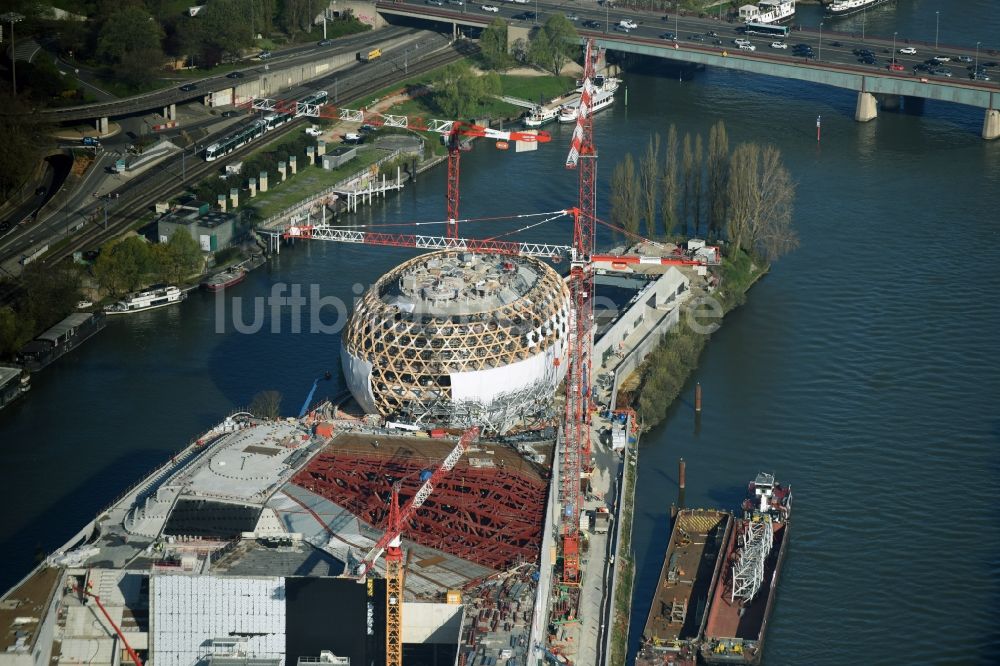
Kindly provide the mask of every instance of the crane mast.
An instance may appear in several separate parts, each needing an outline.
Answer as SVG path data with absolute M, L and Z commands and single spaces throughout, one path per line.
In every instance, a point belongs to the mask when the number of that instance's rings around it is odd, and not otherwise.
M 591 355 L 593 347 L 593 268 L 591 257 L 593 252 L 596 214 L 596 170 L 597 152 L 593 142 L 593 129 L 591 107 L 594 90 L 595 63 L 598 53 L 592 40 L 588 40 L 585 50 L 583 85 L 576 123 L 566 166 L 578 169 L 579 191 L 579 206 L 574 212 L 574 240 L 575 258 L 571 265 L 570 289 L 574 312 L 569 341 L 563 452 L 561 476 L 563 516 L 562 530 L 563 550 L 563 582 L 577 583 L 579 579 L 579 555 L 580 549 L 579 522 L 582 506 L 580 487 L 581 471 L 590 466 L 590 415 Z

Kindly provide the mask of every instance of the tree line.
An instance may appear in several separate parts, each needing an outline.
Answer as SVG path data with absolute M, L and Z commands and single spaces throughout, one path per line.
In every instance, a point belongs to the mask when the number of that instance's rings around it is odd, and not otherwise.
M 178 229 L 166 243 L 151 244 L 136 235 L 110 241 L 104 245 L 93 267 L 94 277 L 102 290 L 113 296 L 119 296 L 155 282 L 177 283 L 202 269 L 203 262 L 202 253 L 198 244 L 188 232 Z
M 685 133 L 681 140 L 673 123 L 669 128 L 665 147 L 659 134 L 651 136 L 644 153 L 637 162 L 630 152 L 615 167 L 612 179 L 611 223 L 633 236 L 645 235 L 650 238 L 672 238 L 678 236 L 705 236 L 728 241 L 732 249 L 743 251 L 770 261 L 795 248 L 799 241 L 792 224 L 795 186 L 777 148 L 750 142 L 740 144 L 731 152 L 725 124 L 720 120 L 710 130 L 707 145 L 700 134 Z

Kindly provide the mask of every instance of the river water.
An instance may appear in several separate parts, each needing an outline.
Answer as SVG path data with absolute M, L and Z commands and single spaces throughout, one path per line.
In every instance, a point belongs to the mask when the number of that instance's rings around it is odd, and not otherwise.
M 626 76 L 630 95 L 595 121 L 600 156 L 601 214 L 608 217 L 607 187 L 613 165 L 628 151 L 640 154 L 650 133 L 674 124 L 683 132 L 706 134 L 716 119 L 726 121 L 731 143 L 750 140 L 775 143 L 798 185 L 795 217 L 803 246 L 779 262 L 712 339 L 695 377 L 704 386 L 705 411 L 696 425 L 689 386 L 665 423 L 642 438 L 634 540 L 638 574 L 632 621 L 633 648 L 645 620 L 667 538 L 667 509 L 675 499 L 677 458 L 688 460 L 687 505 L 735 507 L 745 483 L 759 470 L 771 471 L 796 489 L 794 527 L 765 656 L 768 664 L 996 664 L 1000 643 L 995 617 L 1000 598 L 1000 528 L 995 507 L 1000 469 L 1000 355 L 998 350 L 1000 271 L 1000 144 L 979 139 L 982 111 L 928 101 L 922 115 L 885 113 L 868 125 L 853 122 L 854 92 L 709 69 L 688 82 L 646 74 Z M 38 551 L 54 549 L 142 474 L 262 389 L 280 390 L 285 413 L 296 414 L 315 378 L 330 370 L 335 377 L 319 384 L 319 395 L 340 391 L 339 334 L 311 333 L 308 306 L 296 332 L 287 306 L 257 334 L 240 334 L 231 320 L 237 296 L 250 322 L 254 300 L 285 284 L 349 303 L 359 290 L 412 252 L 318 243 L 291 249 L 220 298 L 197 293 L 181 306 L 112 320 L 103 333 L 34 378 L 30 396 L 0 413 L 1 589 L 26 573 Z M 562 168 L 569 131 L 556 127 L 554 142 L 531 154 L 498 154 L 484 143 L 462 158 L 462 214 L 471 217 L 556 210 L 574 204 L 577 177 Z M 1000 34 L 992 0 L 956 3 L 899 0 L 895 10 L 869 12 L 866 30 L 934 40 L 934 10 L 943 11 L 940 43 L 974 43 Z M 444 172 L 438 168 L 385 204 L 359 214 L 359 222 L 396 223 L 443 218 Z M 559 219 L 518 236 L 567 243 L 570 222 Z M 512 227 L 491 221 L 465 225 L 464 234 L 483 237 Z M 815 116 L 823 116 L 823 142 L 815 142 Z M 323 323 L 334 324 L 335 308 L 323 309 Z M 806 6 L 802 23 L 819 16 Z

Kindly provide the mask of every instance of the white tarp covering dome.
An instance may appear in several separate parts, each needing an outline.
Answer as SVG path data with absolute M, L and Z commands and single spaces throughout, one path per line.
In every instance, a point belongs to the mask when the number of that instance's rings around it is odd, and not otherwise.
M 475 423 L 498 433 L 547 407 L 566 370 L 565 355 L 571 313 L 569 291 L 562 278 L 550 267 L 538 259 L 442 250 L 411 259 L 386 274 L 365 293 L 351 316 L 343 337 L 342 362 L 347 384 L 358 403 L 368 412 L 420 422 L 463 426 Z

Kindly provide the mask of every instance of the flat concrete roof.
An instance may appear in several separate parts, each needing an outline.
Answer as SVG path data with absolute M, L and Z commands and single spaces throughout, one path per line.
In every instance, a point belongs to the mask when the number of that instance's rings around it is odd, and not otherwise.
M 37 339 L 55 342 L 60 337 L 71 330 L 89 321 L 94 316 L 90 313 L 76 313 L 67 317 L 37 337 Z

